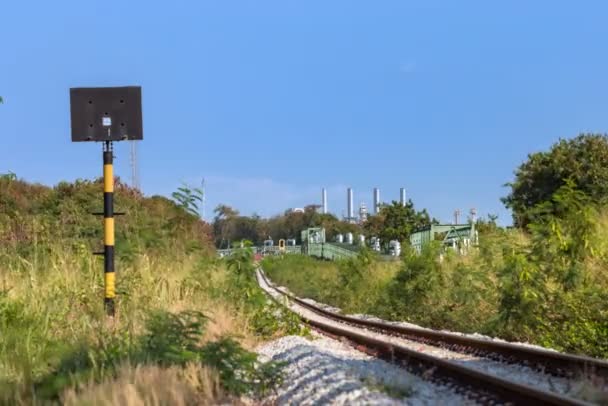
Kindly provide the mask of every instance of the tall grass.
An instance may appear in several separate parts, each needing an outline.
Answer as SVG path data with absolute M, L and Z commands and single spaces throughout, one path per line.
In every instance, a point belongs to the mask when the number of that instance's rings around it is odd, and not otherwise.
M 0 179 L 0 404 L 58 403 L 77 404 L 198 404 L 222 402 L 243 395 L 260 396 L 268 392 L 281 377 L 276 364 L 261 364 L 249 349 L 265 336 L 277 334 L 281 326 L 258 334 L 256 319 L 272 311 L 264 305 L 242 307 L 231 298 L 246 294 L 235 282 L 235 276 L 226 263 L 214 258 L 207 226 L 196 217 L 164 198 L 146 198 L 118 182 L 117 209 L 127 209 L 128 215 L 117 220 L 117 313 L 115 318 L 106 318 L 103 307 L 103 260 L 90 254 L 101 242 L 101 222 L 89 214 L 101 198 L 100 182 L 63 183 L 52 189 L 11 179 Z

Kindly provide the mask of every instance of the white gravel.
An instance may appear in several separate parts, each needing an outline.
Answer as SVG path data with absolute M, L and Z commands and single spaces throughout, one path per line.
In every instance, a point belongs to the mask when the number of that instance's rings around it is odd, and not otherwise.
M 391 405 L 436 405 L 443 404 L 458 405 L 467 404 L 466 400 L 449 389 L 428 383 L 400 368 L 355 350 L 343 343 L 315 334 L 312 340 L 297 336 L 287 336 L 264 345 L 257 349 L 262 359 L 285 362 L 284 373 L 284 382 L 273 398 L 267 400 L 280 405 L 352 405 L 356 404 Z
M 319 315 L 303 307 L 285 300 L 286 298 L 266 284 L 262 278 L 258 277 L 260 286 L 270 294 L 282 300 L 291 310 L 307 318 L 338 326 L 344 329 L 380 339 L 437 357 L 461 364 L 469 367 L 523 384 L 554 392 L 573 395 L 576 391 L 577 384 L 565 378 L 558 378 L 545 374 L 537 372 L 526 366 L 517 364 L 508 364 L 467 354 L 460 353 L 437 347 L 392 336 L 385 335 L 368 330 L 337 322 Z

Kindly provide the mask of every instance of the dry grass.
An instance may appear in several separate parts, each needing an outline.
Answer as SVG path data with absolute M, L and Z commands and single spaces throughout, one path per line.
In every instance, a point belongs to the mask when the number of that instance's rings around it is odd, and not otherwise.
M 158 196 L 148 198 L 116 181 L 116 206 L 129 214 L 116 223 L 117 314 L 114 319 L 107 318 L 103 306 L 103 260 L 90 254 L 98 250 L 103 239 L 99 219 L 88 214 L 100 205 L 101 182 L 81 180 L 71 183 L 62 183 L 51 189 L 0 176 L 0 404 L 26 404 L 63 401 L 68 404 L 199 404 L 226 397 L 219 389 L 219 382 L 233 394 L 256 392 L 263 385 L 252 370 L 256 357 L 241 347 L 252 348 L 258 341 L 250 330 L 252 311 L 225 297 L 239 297 L 240 292 L 227 283 L 227 269 L 211 255 L 210 226 L 169 200 Z M 213 359 L 206 351 L 224 351 L 237 361 L 228 367 Z M 180 367 L 195 360 L 201 365 Z M 217 376 L 202 364 L 217 369 Z M 236 379 L 229 375 L 237 369 Z M 238 338 L 238 343 L 226 336 Z
M 180 406 L 210 404 L 217 404 L 227 400 L 227 395 L 221 388 L 217 374 L 213 371 L 199 365 L 190 364 L 184 368 L 162 368 L 155 366 L 123 366 L 119 371 L 116 378 L 105 380 L 101 383 L 89 382 L 79 387 L 67 390 L 62 397 L 62 403 L 67 406 L 79 406 L 83 405 L 100 406 L 120 405 L 129 406 Z
M 228 336 L 236 336 L 245 348 L 253 348 L 259 341 L 248 329 L 249 324 L 246 316 L 235 311 L 231 304 L 211 293 L 221 287 L 226 271 L 224 266 L 197 255 L 175 255 L 171 258 L 153 258 L 143 254 L 129 264 L 118 264 L 118 310 L 115 319 L 105 318 L 102 303 L 103 292 L 101 263 L 84 251 L 77 255 L 56 246 L 43 260 L 34 261 L 22 259 L 19 265 L 0 268 L 0 285 L 5 293 L 5 297 L 0 296 L 0 311 L 14 311 L 14 318 L 9 321 L 8 334 L 0 334 L 0 402 L 28 404 L 32 399 L 33 383 L 52 371 L 57 361 L 73 348 L 83 343 L 97 347 L 109 336 L 131 335 L 136 336 L 142 332 L 148 315 L 155 310 L 176 313 L 185 310 L 200 311 L 210 318 L 203 337 L 205 342 Z M 116 379 L 107 379 L 100 383 L 89 382 L 81 387 L 68 389 L 63 396 L 67 404 L 97 404 L 160 405 L 203 404 L 226 396 L 219 389 L 217 379 L 213 372 L 206 368 L 191 366 L 184 369 L 174 367 L 167 369 L 151 366 L 124 366 Z

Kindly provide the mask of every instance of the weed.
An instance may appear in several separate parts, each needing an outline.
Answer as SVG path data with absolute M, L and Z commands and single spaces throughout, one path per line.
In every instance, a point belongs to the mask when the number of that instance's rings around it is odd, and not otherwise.
M 245 285 L 234 285 L 225 263 L 216 260 L 210 243 L 209 226 L 184 208 L 163 197 L 147 198 L 116 180 L 116 207 L 129 213 L 117 222 L 117 316 L 107 321 L 103 308 L 103 264 L 91 255 L 102 239 L 100 223 L 90 213 L 101 203 L 101 181 L 80 181 L 59 184 L 53 189 L 31 184 L 12 178 L 0 178 L 0 356 L 0 404 L 26 404 L 49 401 L 75 404 L 102 401 L 112 404 L 118 399 L 142 399 L 146 400 L 157 399 L 189 400 L 188 404 L 203 403 L 243 394 L 257 396 L 268 391 L 280 377 L 278 365 L 258 363 L 256 355 L 241 345 L 257 343 L 258 336 L 250 321 L 258 316 L 256 308 L 242 308 L 239 300 L 248 295 Z M 146 387 L 146 382 L 158 382 L 162 376 L 175 383 L 174 388 Z M 212 354 L 219 347 L 230 362 L 224 366 Z M 116 383 L 122 390 L 102 392 Z M 138 383 L 130 389 L 126 382 L 131 378 Z

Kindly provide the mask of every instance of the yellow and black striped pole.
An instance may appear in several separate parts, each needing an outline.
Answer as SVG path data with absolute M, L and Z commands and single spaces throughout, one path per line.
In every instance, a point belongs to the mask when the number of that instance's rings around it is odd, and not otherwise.
M 114 257 L 115 234 L 114 225 L 114 192 L 113 160 L 112 141 L 104 142 L 103 156 L 104 198 L 104 210 L 103 214 L 104 218 L 104 288 L 105 286 L 104 304 L 106 312 L 109 316 L 114 316 L 115 312 L 115 280 Z

